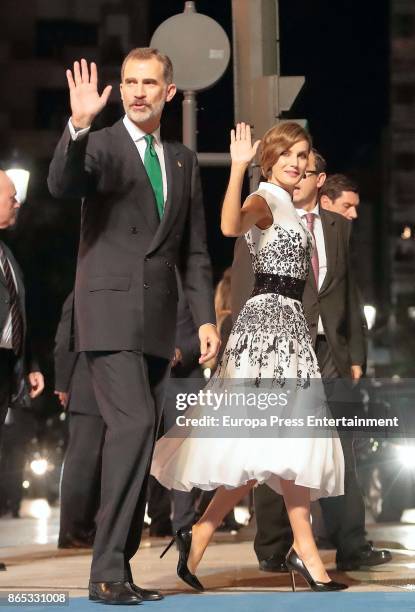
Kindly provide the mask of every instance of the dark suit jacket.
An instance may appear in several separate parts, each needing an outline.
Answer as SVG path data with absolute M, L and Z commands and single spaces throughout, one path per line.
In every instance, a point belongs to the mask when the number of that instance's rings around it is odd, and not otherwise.
M 349 260 L 349 241 L 351 230 L 351 223 L 340 215 L 320 208 L 327 258 L 327 275 L 320 290 L 318 292 L 311 265 L 303 296 L 303 306 L 313 344 L 316 340 L 318 317 L 321 316 L 325 334 L 337 368 L 341 376 L 350 378 L 350 365 L 361 365 L 364 369 L 366 360 L 365 326 L 363 313 Z M 249 251 L 244 238 L 240 237 L 236 242 L 232 270 L 231 292 L 233 317 L 235 318 L 252 292 L 254 280 Z
M 73 292 L 71 292 L 63 304 L 62 311 L 55 338 L 54 358 L 55 372 L 55 389 L 69 394 L 68 404 L 67 409 L 72 412 L 96 416 L 100 416 L 99 409 L 95 397 L 92 385 L 86 357 L 84 353 L 77 353 L 69 350 L 73 307 Z
M 176 333 L 175 346 L 179 348 L 182 354 L 182 359 L 176 367 L 172 369 L 171 375 L 179 378 L 192 377 L 201 377 L 202 375 L 198 360 L 200 356 L 200 342 L 198 334 L 188 302 L 181 286 L 180 280 L 178 280 L 179 299 L 178 304 L 177 322 Z
M 175 420 L 178 414 L 176 407 L 176 395 L 183 392 L 190 393 L 197 393 L 205 384 L 201 368 L 198 362 L 200 355 L 200 343 L 198 334 L 198 330 L 195 325 L 187 300 L 182 288 L 180 279 L 178 277 L 179 300 L 176 333 L 175 346 L 181 350 L 182 356 L 182 361 L 177 364 L 171 371 L 171 376 L 166 389 L 166 396 L 164 405 L 163 422 L 163 427 L 159 434 L 164 433 L 175 424 Z
M 92 133 L 79 141 L 72 141 L 68 127 L 57 146 L 50 168 L 48 182 L 51 193 L 56 197 L 82 197 L 82 221 L 75 290 L 75 345 L 79 351 L 96 351 L 141 350 L 148 354 L 171 359 L 174 349 L 177 303 L 176 265 L 179 269 L 196 326 L 215 322 L 210 262 L 207 252 L 205 224 L 200 181 L 196 155 L 180 143 L 163 142 L 168 186 L 168 196 L 162 221 L 158 220 L 154 193 L 135 144 L 121 120 L 110 127 Z
M 24 335 L 23 342 L 23 350 L 22 354 L 15 362 L 14 369 L 13 392 L 12 403 L 27 406 L 30 402 L 26 382 L 26 375 L 30 372 L 39 370 L 39 366 L 33 356 L 28 335 L 25 302 L 25 291 L 22 272 L 12 253 L 5 243 L 1 241 L 1 244 L 12 267 L 15 274 L 23 320 L 23 331 Z M 0 334 L 3 329 L 7 319 L 10 310 L 9 303 L 10 298 L 7 287 L 5 277 L 0 266 Z

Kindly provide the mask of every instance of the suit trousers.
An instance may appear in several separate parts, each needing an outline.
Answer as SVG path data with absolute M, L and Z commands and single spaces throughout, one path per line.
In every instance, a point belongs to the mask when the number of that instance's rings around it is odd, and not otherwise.
M 82 413 L 69 412 L 69 441 L 66 452 L 62 471 L 60 497 L 60 520 L 59 543 L 63 545 L 72 539 L 86 540 L 94 535 L 95 529 L 95 522 L 100 500 L 101 460 L 101 455 L 105 432 L 105 424 L 101 417 Z
M 97 529 L 94 544 L 91 574 L 91 582 L 110 582 L 132 580 L 129 562 L 139 548 L 143 525 L 150 465 L 158 428 L 161 417 L 165 382 L 169 374 L 169 362 L 165 359 L 148 356 L 138 351 L 120 351 L 116 352 L 86 352 L 95 395 L 100 412 L 106 426 L 106 431 L 102 454 L 101 501 L 97 519 Z
M 10 398 L 12 391 L 12 378 L 14 358 L 12 350 L 4 349 L 0 349 L 0 443 L 1 440 L 2 427 L 6 418 L 7 413 L 10 402 Z
M 352 555 L 367 543 L 365 527 L 365 506 L 363 496 L 357 479 L 353 432 L 343 432 L 340 429 L 339 434 L 344 456 L 345 468 L 344 495 L 319 499 L 328 540 L 336 547 L 338 557 L 347 557 Z M 336 384 L 334 379 L 340 377 L 332 358 L 330 349 L 325 339 L 317 338 L 316 353 L 322 376 L 325 381 L 325 387 L 330 409 L 333 417 L 338 418 L 345 415 L 344 405 L 330 402 L 330 378 Z M 350 389 L 346 389 L 346 393 L 350 394 Z
M 172 532 L 175 533 L 178 529 L 191 526 L 196 521 L 196 511 L 195 507 L 197 499 L 200 494 L 199 490 L 194 488 L 189 492 L 174 490 L 168 490 L 162 485 L 152 476 L 150 476 L 149 486 L 148 509 L 148 515 L 151 520 L 151 530 L 163 530 L 171 525 Z
M 328 539 L 332 541 L 337 550 L 337 557 L 346 557 L 351 555 L 367 543 L 365 528 L 365 510 L 363 497 L 357 479 L 352 437 L 348 434 L 339 433 L 345 459 L 345 495 L 319 499 Z M 292 543 L 292 532 L 288 517 L 282 497 L 264 484 L 255 489 L 254 498 L 257 526 L 257 532 L 254 543 L 255 551 L 259 560 L 265 560 L 275 555 L 286 554 Z M 333 360 L 330 349 L 324 337 L 318 337 L 315 350 L 323 379 L 333 379 L 338 378 L 339 374 Z M 337 415 L 332 411 L 334 417 L 342 415 Z
M 24 469 L 27 458 L 27 448 L 30 441 L 35 434 L 36 428 L 36 420 L 32 410 L 23 409 L 19 406 L 15 406 L 10 412 L 10 419 L 7 425 L 3 426 L 0 457 L 0 506 L 3 511 L 10 511 L 14 514 L 19 512 L 24 489 L 22 487 Z

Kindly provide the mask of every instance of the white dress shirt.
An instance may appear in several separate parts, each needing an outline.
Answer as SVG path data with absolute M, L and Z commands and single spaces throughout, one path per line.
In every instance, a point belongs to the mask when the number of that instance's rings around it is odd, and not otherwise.
M 327 271 L 327 260 L 324 236 L 321 218 L 319 210 L 319 206 L 318 202 L 312 211 L 308 211 L 301 209 L 297 209 L 298 213 L 307 227 L 305 216 L 308 212 L 312 212 L 314 215 L 314 234 L 319 263 L 318 290 L 320 291 L 324 281 Z M 319 317 L 317 334 L 325 334 L 321 318 Z
M 141 159 L 144 165 L 144 158 L 147 144 L 144 138 L 147 134 L 138 127 L 125 114 L 123 121 L 125 127 L 135 144 Z M 159 160 L 162 174 L 163 189 L 164 203 L 166 203 L 167 197 L 167 179 L 163 145 L 160 136 L 160 126 L 152 134 L 154 138 L 153 143 L 154 148 Z M 70 119 L 69 119 L 68 126 L 73 140 L 78 140 L 85 136 L 89 131 L 91 127 L 84 128 L 79 130 L 75 130 Z
M 0 342 L 0 349 L 12 349 L 12 315 L 10 310 L 4 326 L 1 331 Z M 9 265 L 11 270 L 14 283 L 16 288 L 17 293 L 18 289 L 15 273 L 12 264 L 8 258 Z M 4 275 L 4 269 L 0 258 L 0 268 Z

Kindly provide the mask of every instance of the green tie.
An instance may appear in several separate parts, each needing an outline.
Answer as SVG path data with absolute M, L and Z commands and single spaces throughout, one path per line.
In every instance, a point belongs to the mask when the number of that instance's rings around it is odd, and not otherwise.
M 164 202 L 163 187 L 162 174 L 159 160 L 153 144 L 154 137 L 152 134 L 148 134 L 144 136 L 147 145 L 144 158 L 144 165 L 153 189 L 156 201 L 158 214 L 160 219 L 162 218 L 164 210 Z

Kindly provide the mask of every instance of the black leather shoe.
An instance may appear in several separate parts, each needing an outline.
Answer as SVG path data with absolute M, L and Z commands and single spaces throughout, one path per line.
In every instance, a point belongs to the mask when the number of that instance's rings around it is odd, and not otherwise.
M 5 571 L 7 569 L 5 563 L 1 562 L 0 563 L 0 571 Z
M 275 554 L 270 557 L 259 562 L 259 569 L 264 572 L 281 573 L 286 573 L 288 572 L 287 568 L 285 564 L 285 555 L 281 554 Z
M 312 590 L 318 592 L 331 592 L 343 590 L 349 587 L 345 584 L 337 582 L 331 580 L 327 582 L 315 581 L 302 561 L 298 556 L 294 548 L 291 548 L 286 557 L 286 565 L 290 575 L 292 590 L 294 593 L 296 589 L 294 574 L 297 573 L 301 575 L 306 581 Z
M 336 561 L 337 569 L 341 571 L 350 571 L 357 570 L 365 566 L 369 567 L 384 564 L 389 562 L 393 559 L 390 551 L 383 549 L 375 549 L 370 541 L 365 546 L 355 552 L 354 554 L 347 557 L 343 557 L 340 555 L 336 555 Z
M 105 604 L 120 605 L 134 605 L 139 604 L 143 601 L 142 597 L 131 588 L 130 583 L 124 581 L 122 582 L 89 582 L 89 600 L 100 602 Z
M 158 601 L 164 599 L 164 597 L 159 591 L 155 590 L 149 590 L 141 588 L 134 584 L 135 583 L 130 582 L 130 586 L 134 592 L 138 594 L 142 599 L 144 601 Z

